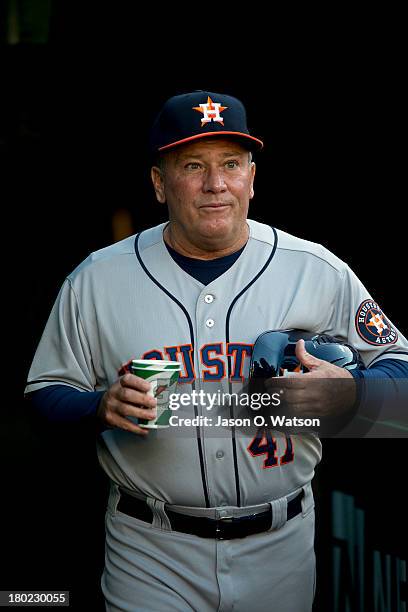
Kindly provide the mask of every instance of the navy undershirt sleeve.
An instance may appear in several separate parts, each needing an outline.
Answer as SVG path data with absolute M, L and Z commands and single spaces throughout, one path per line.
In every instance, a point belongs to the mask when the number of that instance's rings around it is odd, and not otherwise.
M 355 407 L 360 412 L 360 416 L 365 417 L 373 423 L 377 421 L 381 410 L 382 414 L 386 414 L 388 420 L 401 421 L 401 418 L 406 419 L 406 411 L 402 409 L 403 405 L 407 406 L 407 387 L 405 383 L 402 379 L 408 379 L 408 362 L 396 359 L 388 359 L 384 358 L 371 367 L 365 370 L 354 370 L 350 371 L 356 381 L 357 400 Z M 391 386 L 385 381 L 394 381 Z M 397 380 L 401 380 L 402 384 L 398 385 Z
M 408 362 L 396 359 L 388 359 L 384 358 L 376 364 L 369 368 L 364 370 L 350 370 L 350 373 L 357 379 L 367 379 L 365 380 L 376 378 L 408 378 Z
M 88 417 L 96 418 L 96 412 L 104 392 L 105 391 L 83 392 L 66 385 L 57 384 L 48 386 L 39 390 L 29 393 L 26 397 L 29 402 L 31 407 L 36 413 L 50 421 L 57 422 L 77 422 Z

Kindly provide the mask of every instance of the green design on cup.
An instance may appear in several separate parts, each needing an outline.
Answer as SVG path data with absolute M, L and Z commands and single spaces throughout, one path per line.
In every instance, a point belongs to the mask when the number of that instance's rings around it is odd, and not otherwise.
M 146 369 L 141 371 L 139 367 L 139 365 L 135 366 L 132 365 L 132 373 L 140 377 L 140 378 L 147 379 L 153 376 L 158 374 L 164 370 L 160 369 L 161 370 Z
M 169 420 L 171 415 L 171 411 L 168 407 L 168 397 L 172 390 L 176 387 L 179 377 L 181 368 L 181 364 L 176 361 L 158 360 L 139 360 L 135 359 L 130 362 L 130 371 L 134 374 L 152 383 L 152 390 L 148 393 L 157 398 L 158 402 L 157 407 L 158 414 L 156 418 L 151 420 L 143 419 L 138 418 L 138 424 L 147 428 L 156 429 L 154 428 L 169 427 Z M 139 362 L 144 361 L 144 363 Z
M 156 419 L 155 424 L 157 427 L 164 426 L 168 426 L 169 424 L 169 419 L 171 415 L 171 410 L 167 409 Z

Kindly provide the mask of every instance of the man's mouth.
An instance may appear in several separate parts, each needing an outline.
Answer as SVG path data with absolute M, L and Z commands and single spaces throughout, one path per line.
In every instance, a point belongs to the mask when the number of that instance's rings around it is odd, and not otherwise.
M 224 208 L 228 206 L 229 206 L 229 204 L 220 202 L 214 202 L 216 203 L 211 203 L 205 204 L 200 206 L 200 208 Z

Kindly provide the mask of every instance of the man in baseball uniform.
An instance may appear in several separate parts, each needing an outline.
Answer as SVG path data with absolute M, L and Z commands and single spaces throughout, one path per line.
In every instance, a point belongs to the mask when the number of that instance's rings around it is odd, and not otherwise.
M 311 481 L 322 451 L 318 437 L 311 434 L 289 436 L 279 432 L 266 438 L 262 431 L 252 438 L 236 434 L 234 426 L 225 429 L 223 437 L 210 435 L 202 423 L 191 428 L 191 436 L 172 436 L 170 429 L 148 430 L 135 423 L 135 418 L 153 419 L 157 401 L 147 393 L 150 384 L 126 371 L 126 364 L 134 358 L 175 360 L 181 363 L 180 385 L 191 392 L 222 381 L 240 384 L 247 374 L 255 339 L 265 330 L 294 328 L 341 337 L 358 349 L 367 369 L 352 373 L 309 355 L 300 340 L 295 354 L 310 372 L 302 376 L 322 379 L 407 376 L 408 344 L 348 266 L 325 248 L 247 218 L 254 191 L 255 166 L 251 155 L 264 144 L 248 132 L 244 105 L 234 97 L 212 92 L 197 91 L 169 98 L 159 114 L 151 131 L 152 181 L 158 201 L 168 206 L 169 221 L 92 254 L 65 279 L 50 316 L 31 367 L 26 391 L 36 408 L 52 418 L 75 420 L 94 414 L 105 426 L 97 442 L 99 462 L 112 483 L 106 516 L 106 551 L 102 587 L 108 611 L 251 611 L 310 612 L 315 590 L 314 509 Z M 337 401 L 327 392 L 321 403 L 328 414 Z M 344 393 L 343 404 L 349 408 L 355 400 L 355 392 Z M 195 416 L 203 416 L 207 410 L 199 404 L 194 406 Z

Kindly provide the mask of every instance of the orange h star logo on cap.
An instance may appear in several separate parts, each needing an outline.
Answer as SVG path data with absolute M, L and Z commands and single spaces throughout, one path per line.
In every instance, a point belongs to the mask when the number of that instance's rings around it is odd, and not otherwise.
M 224 125 L 220 112 L 228 108 L 223 106 L 219 103 L 214 103 L 208 95 L 207 104 L 201 104 L 197 107 L 193 107 L 192 109 L 202 113 L 204 116 L 201 120 L 201 128 L 207 123 L 212 121 L 220 123 L 222 125 Z

